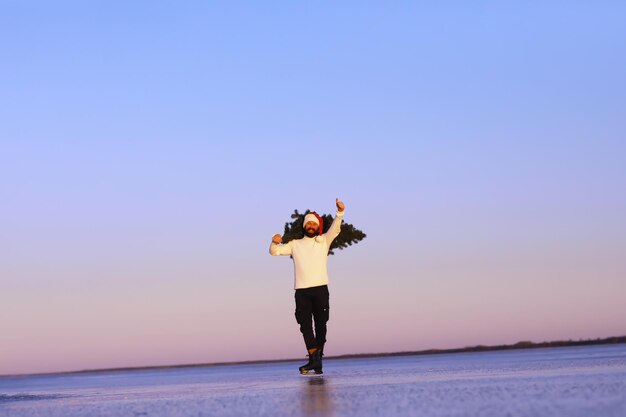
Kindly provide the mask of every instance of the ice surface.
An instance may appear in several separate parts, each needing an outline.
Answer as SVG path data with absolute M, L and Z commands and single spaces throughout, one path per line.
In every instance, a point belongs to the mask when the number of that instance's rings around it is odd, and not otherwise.
M 101 372 L 40 376 L 0 377 L 0 417 L 61 416 L 65 417 L 88 416 L 173 416 L 360 416 L 467 416 L 626 417 L 626 345 L 543 349 L 362 359 L 326 359 L 324 376 L 299 376 L 297 369 L 300 364 L 292 362 L 152 370 Z

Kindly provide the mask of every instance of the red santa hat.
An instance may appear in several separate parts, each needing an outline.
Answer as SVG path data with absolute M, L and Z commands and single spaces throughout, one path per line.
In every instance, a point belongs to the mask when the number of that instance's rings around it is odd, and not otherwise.
M 321 235 L 323 234 L 323 218 L 320 216 L 315 212 L 310 212 L 304 216 L 303 227 L 310 221 L 317 223 L 319 227 L 318 230 L 318 234 Z

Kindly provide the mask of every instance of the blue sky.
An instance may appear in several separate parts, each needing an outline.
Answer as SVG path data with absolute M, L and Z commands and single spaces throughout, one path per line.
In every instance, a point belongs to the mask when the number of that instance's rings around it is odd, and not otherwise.
M 347 203 L 346 220 L 369 234 L 362 243 L 339 253 L 330 260 L 332 316 L 329 337 L 333 354 L 608 336 L 624 333 L 626 311 L 619 295 L 626 291 L 625 185 L 626 33 L 622 20 L 626 7 L 618 2 L 440 2 L 436 4 L 401 2 L 292 3 L 222 2 L 6 2 L 0 2 L 0 65 L 1 215 L 0 302 L 7 308 L 0 321 L 3 348 L 0 374 L 111 367 L 299 357 L 303 348 L 293 314 L 291 261 L 266 255 L 270 237 L 281 229 L 294 209 L 333 213 L 335 196 Z

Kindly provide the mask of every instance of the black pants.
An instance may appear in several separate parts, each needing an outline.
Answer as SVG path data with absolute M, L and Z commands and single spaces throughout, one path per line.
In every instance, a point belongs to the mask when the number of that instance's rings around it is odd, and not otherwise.
M 307 349 L 317 348 L 323 349 L 326 339 L 327 328 L 326 324 L 329 318 L 329 294 L 327 285 L 302 289 L 295 290 L 295 302 L 296 306 L 295 315 L 297 321 L 300 326 L 300 330 L 304 338 Z M 315 334 L 313 330 L 313 319 L 315 323 Z

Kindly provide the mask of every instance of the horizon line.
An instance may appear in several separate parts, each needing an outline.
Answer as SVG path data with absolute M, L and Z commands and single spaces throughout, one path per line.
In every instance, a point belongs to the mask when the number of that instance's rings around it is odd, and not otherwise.
M 474 353 L 490 351 L 566 347 L 590 345 L 619 344 L 626 343 L 626 335 L 622 336 L 612 336 L 604 338 L 589 339 L 549 341 L 540 342 L 520 341 L 514 344 L 496 345 L 478 345 L 459 348 L 438 349 L 434 348 L 416 351 L 404 351 L 369 353 L 357 353 L 327 356 L 326 360 L 341 359 L 355 359 L 400 356 L 409 356 L 464 353 Z M 133 366 L 109 368 L 86 369 L 82 370 L 16 374 L 2 374 L 0 378 L 81 374 L 88 373 L 122 372 L 131 371 L 140 371 L 164 369 L 193 368 L 240 365 L 262 364 L 299 361 L 303 358 L 290 358 L 286 359 L 266 359 L 189 364 L 165 365 Z

